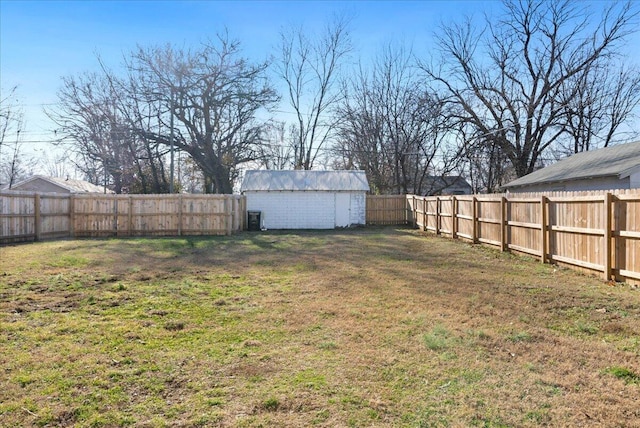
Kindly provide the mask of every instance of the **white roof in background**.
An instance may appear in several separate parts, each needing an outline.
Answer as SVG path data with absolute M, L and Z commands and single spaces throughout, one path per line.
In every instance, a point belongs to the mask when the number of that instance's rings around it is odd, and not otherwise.
M 562 182 L 572 180 L 616 176 L 621 179 L 627 177 L 637 169 L 640 169 L 640 142 L 634 142 L 575 154 L 556 163 L 514 180 L 503 186 L 505 189 L 537 184 Z
M 245 172 L 244 178 L 241 187 L 241 192 L 248 191 L 369 191 L 369 186 L 364 171 L 318 171 L 296 170 L 283 171 L 279 170 L 251 170 Z
M 46 181 L 67 190 L 71 193 L 104 193 L 104 187 L 98 186 L 83 180 L 68 179 L 55 177 L 51 177 L 39 175 L 35 175 L 25 180 L 17 183 L 12 187 L 16 188 L 29 183 L 38 179 Z M 107 189 L 107 193 L 113 193 L 113 192 Z

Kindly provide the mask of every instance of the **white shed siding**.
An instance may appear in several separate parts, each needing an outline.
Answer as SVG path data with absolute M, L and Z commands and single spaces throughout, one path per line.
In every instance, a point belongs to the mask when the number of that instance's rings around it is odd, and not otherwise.
M 364 171 L 304 171 L 300 170 L 288 171 L 255 170 L 246 172 L 241 188 L 247 199 L 247 211 L 261 211 L 261 226 L 267 229 L 330 229 L 366 223 L 366 192 L 370 189 Z
M 362 225 L 366 224 L 366 193 L 362 192 L 350 192 L 350 213 L 349 226 L 354 225 Z
M 258 192 L 245 192 L 247 199 L 247 211 L 261 211 L 261 226 L 267 229 L 332 229 L 338 227 L 347 227 L 352 225 L 365 223 L 365 192 L 289 191 L 276 191 Z

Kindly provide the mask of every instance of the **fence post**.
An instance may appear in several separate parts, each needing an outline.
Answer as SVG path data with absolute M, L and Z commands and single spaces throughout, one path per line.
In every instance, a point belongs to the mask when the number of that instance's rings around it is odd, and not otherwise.
M 233 199 L 233 232 L 234 234 L 238 232 L 240 230 L 241 220 L 239 216 L 240 210 L 240 197 L 238 196 L 234 196 Z
M 417 208 L 415 195 L 412 195 L 412 215 L 413 225 L 414 229 L 417 228 Z
M 436 235 L 440 234 L 440 200 L 439 196 L 436 196 L 436 201 L 435 230 Z
M 604 272 L 603 272 L 605 281 L 610 281 L 612 272 L 611 263 L 611 243 L 612 231 L 611 212 L 612 196 L 611 192 L 606 192 L 604 196 L 603 206 L 604 212 L 604 246 L 603 250 L 604 264 Z
M 34 225 L 35 241 L 39 241 L 41 237 L 41 213 L 40 194 L 35 192 L 34 199 Z
M 182 194 L 178 194 L 177 196 L 178 202 L 178 236 L 182 236 L 183 224 L 183 199 Z
M 478 201 L 476 196 L 473 196 L 472 201 L 472 243 L 475 244 L 478 242 L 478 230 L 477 226 L 478 212 Z
M 620 200 L 618 196 L 620 194 L 630 194 L 630 190 L 625 190 L 625 192 L 618 193 L 612 196 L 612 218 L 611 220 L 612 228 L 611 232 L 613 241 L 612 246 L 612 275 L 616 281 L 623 281 L 624 279 L 620 277 L 620 273 L 619 272 L 625 264 L 624 260 L 626 252 L 623 252 L 621 246 L 623 238 L 621 237 L 619 232 L 624 229 L 625 229 L 626 225 L 621 218 L 621 207 Z M 628 212 L 628 207 L 625 210 L 625 222 L 626 220 L 626 212 Z
M 501 229 L 501 251 L 505 251 L 507 247 L 507 218 L 506 220 L 507 214 L 506 212 L 507 208 L 507 200 L 503 195 L 500 200 L 501 210 L 501 217 L 500 221 Z
M 548 216 L 547 211 L 547 197 L 543 195 L 540 202 L 541 210 L 541 259 L 542 264 L 546 262 L 547 241 L 548 240 L 547 229 Z
M 226 235 L 229 236 L 231 235 L 232 226 L 231 217 L 232 217 L 231 210 L 229 202 L 230 200 L 230 196 L 225 194 L 224 199 L 225 215 L 225 219 Z
M 456 239 L 457 237 L 457 232 L 458 228 L 457 221 L 457 214 L 458 202 L 455 196 L 452 196 L 452 205 L 451 203 L 452 209 L 452 239 Z
M 236 211 L 236 200 L 234 196 L 231 196 L 231 229 L 233 234 L 235 232 L 236 224 L 236 219 L 235 215 Z
M 133 198 L 130 194 L 128 197 L 128 213 L 127 222 L 128 236 L 133 236 Z
M 74 194 L 70 194 L 69 199 L 69 234 L 71 238 L 75 238 L 75 198 Z
M 118 237 L 118 195 L 114 195 L 112 199 L 113 201 L 113 216 L 114 214 L 113 223 L 113 230 L 114 236 Z

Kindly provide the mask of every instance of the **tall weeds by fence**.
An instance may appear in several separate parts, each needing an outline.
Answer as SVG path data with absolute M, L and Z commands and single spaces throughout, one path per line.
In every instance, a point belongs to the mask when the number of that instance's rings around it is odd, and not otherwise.
M 75 237 L 140 236 L 221 235 L 228 235 L 244 229 L 246 199 L 241 195 L 138 195 L 64 194 L 7 192 L 0 194 L 0 243 L 20 242 L 54 238 Z

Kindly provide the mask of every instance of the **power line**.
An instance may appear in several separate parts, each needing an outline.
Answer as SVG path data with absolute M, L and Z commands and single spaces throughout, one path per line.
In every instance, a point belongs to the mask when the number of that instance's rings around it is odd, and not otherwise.
M 63 103 L 57 102 L 52 102 L 48 103 L 44 103 L 22 104 L 11 104 L 12 107 L 20 108 L 31 107 L 37 107 L 56 106 L 61 107 Z M 296 115 L 299 113 L 295 111 L 291 111 L 276 109 L 278 110 L 270 109 L 272 110 L 264 109 L 270 112 Z M 310 116 L 314 113 L 302 113 L 301 114 Z
M 68 141 L 48 140 L 21 140 L 17 141 L 18 144 L 51 144 L 58 145 L 71 144 L 74 142 L 72 141 Z M 10 141 L 8 142 L 3 143 L 5 144 L 15 144 L 17 143 L 14 141 Z

